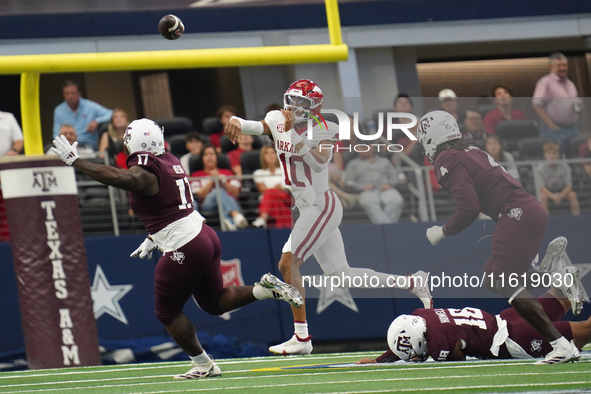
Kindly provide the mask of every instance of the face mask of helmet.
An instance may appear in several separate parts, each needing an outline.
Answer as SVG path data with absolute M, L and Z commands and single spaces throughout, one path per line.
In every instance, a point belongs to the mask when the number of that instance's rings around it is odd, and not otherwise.
M 401 315 L 393 321 L 388 331 L 387 336 L 388 344 L 393 353 L 402 360 L 420 362 L 425 361 L 428 357 L 428 353 L 427 342 L 425 337 L 426 329 L 426 323 L 422 317 L 410 315 Z
M 293 94 L 287 93 L 284 96 L 284 109 L 288 111 L 292 112 L 295 118 L 295 123 L 300 123 L 307 120 L 311 118 L 310 113 L 314 105 L 314 101 L 309 98 Z

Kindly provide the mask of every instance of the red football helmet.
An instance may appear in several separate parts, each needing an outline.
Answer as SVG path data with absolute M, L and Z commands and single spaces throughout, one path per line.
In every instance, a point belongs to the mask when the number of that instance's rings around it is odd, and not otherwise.
M 301 79 L 291 84 L 288 88 L 284 95 L 284 109 L 290 111 L 294 114 L 296 123 L 300 123 L 310 118 L 309 114 L 310 112 L 319 114 L 322 106 L 324 97 L 322 91 L 318 85 L 311 80 Z

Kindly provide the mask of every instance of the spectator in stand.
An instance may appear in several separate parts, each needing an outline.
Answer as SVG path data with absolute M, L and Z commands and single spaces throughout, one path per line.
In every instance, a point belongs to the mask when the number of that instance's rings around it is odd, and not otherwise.
M 411 99 L 409 95 L 404 93 L 400 93 L 394 100 L 394 112 L 405 113 L 413 114 L 413 104 Z M 412 140 L 407 136 L 405 135 L 398 139 L 397 143 L 403 146 L 403 151 L 406 155 L 411 156 L 414 148 L 416 144 L 416 140 Z M 412 119 L 408 118 L 399 118 L 395 120 L 398 123 L 410 123 Z M 417 125 L 416 125 L 408 130 L 416 137 Z
M 545 161 L 538 164 L 535 168 L 534 174 L 536 181 L 540 188 L 540 201 L 548 213 L 549 199 L 558 204 L 567 197 L 571 206 L 571 213 L 575 216 L 581 215 L 577 195 L 572 189 L 572 179 L 571 168 L 566 162 L 557 160 L 560 158 L 560 149 L 559 145 L 553 142 L 549 142 L 543 145 Z
M 399 175 L 397 170 L 388 159 L 375 155 L 373 150 L 373 146 L 369 145 L 368 152 L 358 152 L 358 157 L 352 160 L 347 164 L 345 176 L 346 183 L 354 187 L 360 191 L 359 203 L 365 210 L 372 223 L 380 224 L 398 222 L 401 215 L 404 202 L 403 198 L 399 192 L 394 187 L 399 181 Z
M 232 106 L 228 105 L 223 105 L 218 109 L 217 114 L 219 121 L 221 125 L 219 132 L 214 133 L 209 136 L 211 144 L 213 144 L 217 152 L 220 153 L 221 149 L 220 139 L 224 134 L 223 130 L 229 121 L 232 116 L 237 116 L 238 112 L 236 108 Z
M 481 115 L 480 115 L 479 111 L 473 108 L 468 108 L 465 113 L 464 126 L 461 130 L 462 136 L 462 141 L 469 141 L 477 143 L 484 143 L 487 137 L 487 134 L 483 124 Z
M 464 115 L 462 111 L 458 109 L 457 96 L 453 90 L 449 89 L 444 89 L 439 92 L 438 96 L 440 103 L 441 109 L 453 115 L 456 120 L 460 123 L 464 119 Z
M 502 165 L 507 171 L 511 175 L 518 180 L 520 179 L 519 173 L 513 156 L 509 152 L 505 152 L 502 148 L 502 144 L 500 138 L 495 135 L 489 135 L 486 140 L 484 149 L 494 160 L 496 162 Z
M 258 190 L 262 195 L 259 207 L 259 217 L 251 223 L 255 227 L 291 228 L 291 196 L 286 187 L 283 174 L 280 167 L 276 151 L 273 145 L 266 145 L 261 148 L 260 157 L 261 168 L 256 170 L 253 174 L 255 183 Z
M 568 61 L 564 54 L 556 52 L 550 55 L 549 59 L 550 63 L 550 73 L 544 76 L 537 82 L 534 93 L 532 102 L 534 108 L 542 120 L 540 131 L 540 135 L 544 137 L 556 139 L 560 142 L 561 148 L 568 158 L 571 156 L 570 148 L 568 142 L 573 137 L 579 134 L 576 124 L 578 120 L 578 113 L 581 110 L 582 102 L 578 96 L 578 92 L 574 83 L 567 78 L 568 66 Z
M 5 156 L 15 156 L 20 154 L 23 148 L 23 133 L 16 119 L 12 113 L 0 111 L 0 157 Z
M 241 208 L 237 200 L 240 193 L 241 185 L 240 181 L 231 177 L 234 175 L 230 170 L 218 168 L 218 155 L 213 145 L 205 145 L 201 154 L 202 169 L 192 173 L 191 177 L 201 178 L 191 182 L 192 190 L 200 206 L 200 210 L 216 210 L 218 206 L 217 203 L 217 195 L 214 181 L 209 177 L 220 177 L 220 192 L 223 220 L 226 228 L 233 232 L 238 228 L 244 228 L 248 226 L 248 222 L 241 212 Z
M 89 148 L 84 144 L 79 142 L 76 130 L 74 126 L 69 124 L 62 124 L 59 129 L 59 136 L 63 135 L 68 141 L 71 144 L 78 141 L 77 151 L 80 157 L 95 157 L 95 152 L 93 149 Z M 48 155 L 55 155 L 52 150 L 48 149 L 46 153 Z
M 0 156 L 14 156 L 19 155 L 23 148 L 23 133 L 16 119 L 12 113 L 0 111 Z M 0 189 L 0 242 L 10 240 L 5 208 L 4 200 L 2 196 L 2 192 Z
M 204 143 L 202 137 L 199 133 L 195 131 L 190 131 L 192 132 L 187 132 L 185 136 L 187 153 L 180 158 L 181 165 L 187 174 L 191 174 L 189 163 L 191 157 L 198 155 L 203 151 Z
M 591 158 L 591 133 L 587 136 L 587 141 L 583 143 L 579 146 L 579 157 L 582 158 Z M 585 170 L 589 177 L 591 177 L 591 162 L 587 163 L 583 163 L 583 166 Z
M 96 132 L 98 125 L 111 119 L 113 111 L 93 101 L 81 97 L 81 93 L 79 89 L 79 85 L 73 80 L 66 80 L 63 85 L 62 90 L 64 101 L 55 108 L 54 113 L 53 136 L 58 137 L 60 126 L 65 123 L 70 124 L 74 126 L 78 135 L 79 143 L 83 143 L 89 148 L 96 150 L 98 146 L 98 139 Z
M 98 152 L 107 152 L 111 164 L 121 169 L 126 169 L 127 167 L 126 163 L 127 157 L 126 151 L 124 150 L 123 137 L 130 122 L 127 114 L 122 108 L 115 108 L 107 129 L 100 138 L 99 148 Z
M 253 144 L 254 140 L 253 135 L 241 134 L 238 140 L 238 147 L 232 151 L 228 152 L 228 157 L 230 161 L 232 171 L 237 175 L 242 175 L 242 168 L 240 162 L 240 158 L 243 153 L 249 151 L 253 151 Z
M 506 86 L 499 85 L 494 88 L 493 91 L 494 100 L 498 107 L 495 109 L 487 113 L 484 118 L 484 126 L 487 134 L 489 135 L 496 134 L 496 127 L 498 123 L 511 120 L 525 120 L 526 116 L 524 112 L 518 109 L 512 107 L 513 100 L 511 91 Z

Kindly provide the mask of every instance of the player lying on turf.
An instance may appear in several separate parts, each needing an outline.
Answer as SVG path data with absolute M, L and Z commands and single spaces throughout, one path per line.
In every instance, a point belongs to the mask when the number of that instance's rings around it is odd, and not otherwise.
M 124 144 L 130 153 L 127 162 L 129 169 L 121 169 L 91 163 L 78 157 L 75 142 L 72 146 L 63 136 L 55 138 L 53 151 L 67 164 L 88 175 L 101 183 L 121 188 L 128 191 L 131 208 L 137 212 L 149 235 L 136 251 L 132 252 L 131 257 L 150 258 L 153 250 L 157 247 L 164 252 L 155 268 L 155 311 L 158 319 L 162 322 L 173 339 L 191 358 L 193 368 L 185 374 L 177 375 L 174 379 L 190 379 L 221 375 L 221 370 L 204 351 L 196 335 L 194 326 L 182 311 L 187 300 L 192 296 L 202 310 L 217 316 L 260 299 L 277 298 L 285 301 L 296 308 L 302 306 L 303 300 L 297 289 L 281 281 L 271 274 L 266 274 L 253 286 L 228 286 L 224 288 L 220 266 L 221 246 L 217 233 L 204 223 L 204 219 L 194 208 L 192 192 L 180 161 L 174 156 L 164 151 L 163 129 L 151 119 L 139 119 L 129 124 L 124 136 Z
M 502 278 L 512 273 L 528 278 L 530 265 L 539 252 L 547 225 L 547 214 L 540 202 L 526 191 L 519 182 L 514 178 L 487 153 L 461 140 L 461 134 L 455 118 L 445 111 L 431 111 L 422 117 L 417 128 L 417 142 L 427 159 L 433 164 L 438 183 L 454 198 L 457 208 L 452 217 L 442 226 L 434 226 L 428 229 L 426 235 L 431 244 L 435 245 L 447 236 L 456 235 L 472 224 L 481 212 L 492 218 L 496 223 L 492 239 L 491 255 L 483 269 L 488 279 L 484 282 L 488 289 L 499 294 L 534 328 L 551 344 L 553 349 L 540 363 L 552 364 L 579 358 L 579 353 L 574 343 L 567 341 L 553 325 L 540 304 L 525 288 L 532 282 L 512 284 Z M 573 306 L 573 314 L 578 315 L 582 306 L 582 297 Z M 579 272 L 573 267 L 571 274 L 576 279 Z
M 501 359 L 542 357 L 552 350 L 551 344 L 536 330 L 522 318 L 514 308 L 509 308 L 494 316 L 480 309 L 467 307 L 463 309 L 417 309 L 410 315 L 401 315 L 393 321 L 388 331 L 387 337 L 390 350 L 375 359 L 363 359 L 357 362 L 361 364 L 370 363 L 393 362 L 398 360 L 411 361 L 424 361 L 430 356 L 437 361 L 455 361 L 464 360 L 467 356 L 485 359 L 496 358 Z M 578 322 L 560 321 L 566 312 L 577 305 L 577 299 L 569 296 L 583 292 L 580 282 L 574 281 L 571 287 L 564 285 L 559 288 L 552 288 L 537 299 L 557 331 L 569 341 L 573 341 L 579 349 L 591 341 L 591 318 L 585 321 Z M 557 272 L 566 276 L 568 267 L 560 267 L 560 260 L 550 267 L 551 272 Z M 573 357 L 567 361 L 574 361 Z
M 232 141 L 236 142 L 240 134 L 267 135 L 273 139 L 286 184 L 292 195 L 300 214 L 282 251 L 279 268 L 284 280 L 298 289 L 304 295 L 300 267 L 310 256 L 314 255 L 325 275 L 356 277 L 365 275 L 379 277 L 378 287 L 389 287 L 393 284 L 387 280 L 393 276 L 366 268 L 351 268 L 347 261 L 343 240 L 338 227 L 343 215 L 343 208 L 337 195 L 329 189 L 329 177 L 328 164 L 331 160 L 334 143 L 338 137 L 338 125 L 331 122 L 316 123 L 324 100 L 321 89 L 313 81 L 302 79 L 291 84 L 284 95 L 284 111 L 270 111 L 262 121 L 246 120 L 233 116 L 224 130 Z M 310 354 L 313 348 L 308 330 L 305 306 L 298 309 L 292 308 L 294 319 L 294 336 L 286 342 L 268 348 L 273 353 L 287 355 L 299 354 L 304 355 Z M 428 290 L 427 274 L 421 270 L 411 276 L 412 280 L 397 280 L 394 288 L 407 289 L 420 298 L 426 308 L 431 308 L 432 300 Z M 308 131 L 308 119 L 314 119 L 312 130 Z

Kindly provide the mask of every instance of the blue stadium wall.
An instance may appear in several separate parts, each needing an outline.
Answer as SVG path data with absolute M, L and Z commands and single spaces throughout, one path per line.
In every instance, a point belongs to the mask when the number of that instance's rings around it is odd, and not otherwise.
M 345 226 L 341 228 L 350 265 L 400 274 L 411 274 L 420 269 L 436 274 L 482 276 L 482 267 L 490 252 L 491 234 L 495 224 L 490 221 L 477 221 L 460 236 L 450 237 L 435 247 L 429 245 L 424 232 L 432 223 L 401 223 L 393 225 L 367 225 Z M 108 314 L 101 315 L 97 320 L 100 340 L 113 340 L 166 334 L 154 315 L 153 270 L 156 260 L 156 255 L 150 260 L 131 259 L 128 254 L 143 240 L 143 236 L 124 236 L 120 237 L 88 237 L 86 243 L 91 284 L 99 264 L 110 286 L 129 285 L 134 287 L 118 301 L 128 325 Z M 352 290 L 358 313 L 336 301 L 319 314 L 316 313 L 319 292 L 311 288 L 307 305 L 311 332 L 316 341 L 352 341 L 383 338 L 392 319 L 398 314 L 411 312 L 422 305 L 406 291 L 370 290 Z M 184 310 L 199 330 L 211 335 L 222 334 L 257 343 L 270 344 L 291 337 L 293 328 L 291 313 L 287 304 L 268 299 L 232 312 L 229 320 L 207 315 L 190 300 Z M 277 273 L 276 263 L 279 259 L 281 249 L 290 232 L 286 230 L 246 230 L 239 232 L 219 234 L 223 247 L 222 260 L 239 259 L 245 284 L 252 284 L 265 272 Z M 16 282 L 9 243 L 0 243 L 0 317 L 0 352 L 23 348 L 22 326 L 19 312 Z M 556 236 L 565 235 L 570 240 L 567 250 L 573 264 L 591 264 L 591 243 L 589 239 L 589 223 L 591 215 L 576 217 L 551 217 L 543 247 Z M 433 291 L 435 306 L 444 307 L 476 306 L 496 314 L 508 306 L 505 302 L 483 288 L 457 291 L 437 289 Z M 320 269 L 314 261 L 307 261 L 303 274 L 321 274 Z M 591 314 L 591 305 L 586 303 L 584 313 L 575 320 L 587 319 Z M 582 279 L 587 288 L 591 290 L 591 274 Z

